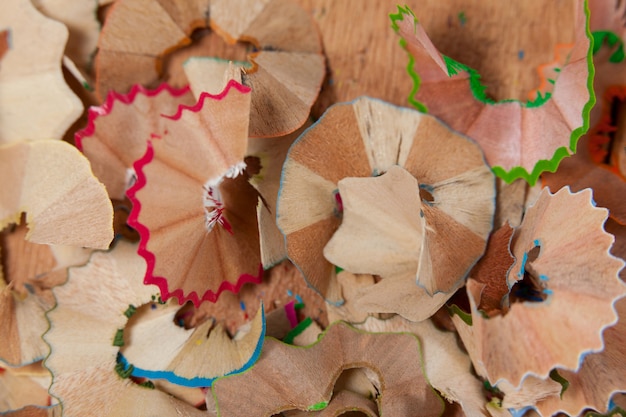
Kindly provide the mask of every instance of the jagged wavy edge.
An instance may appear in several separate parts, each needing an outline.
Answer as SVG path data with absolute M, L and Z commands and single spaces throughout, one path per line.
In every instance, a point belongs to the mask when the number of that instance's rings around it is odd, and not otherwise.
M 305 350 L 311 348 L 316 345 L 324 343 L 324 338 L 332 327 L 339 326 L 346 326 L 352 331 L 361 334 L 372 334 L 385 335 L 383 334 L 407 335 L 412 337 L 416 340 L 418 353 L 421 363 L 420 368 L 425 381 L 427 382 L 429 389 L 433 391 L 443 406 L 445 401 L 440 393 L 433 387 L 427 374 L 425 368 L 423 348 L 423 342 L 416 334 L 409 331 L 368 331 L 357 327 L 353 324 L 342 320 L 339 320 L 329 324 L 320 334 L 318 334 L 317 339 L 309 344 L 300 346 L 291 344 L 271 336 L 267 336 L 291 349 L 296 349 Z M 216 408 L 217 416 L 221 415 L 220 412 L 219 399 L 212 386 L 210 390 L 207 394 L 212 396 Z M 327 404 L 332 400 L 333 392 L 329 396 Z M 246 373 L 250 371 L 252 367 L 240 372 L 241 373 Z M 219 380 L 227 377 L 227 376 L 216 378 Z M 307 411 L 315 411 L 311 409 Z
M 125 357 L 118 352 L 117 363 L 122 364 L 125 370 L 129 370 L 132 365 L 131 375 L 138 378 L 157 379 L 164 379 L 174 384 L 192 388 L 203 387 L 211 387 L 214 381 L 221 377 L 225 377 L 243 372 L 254 365 L 260 356 L 264 342 L 266 333 L 266 317 L 263 304 L 261 305 L 262 325 L 262 330 L 252 355 L 242 367 L 233 370 L 223 375 L 219 375 L 214 377 L 201 377 L 187 378 L 177 375 L 172 371 L 154 371 L 141 369 L 129 363 Z
M 624 47 L 624 42 L 619 35 L 614 32 L 610 30 L 598 30 L 591 33 L 594 41 L 593 50 L 593 54 L 596 54 L 602 47 L 605 43 L 609 47 L 613 47 L 617 44 L 617 50 L 609 57 L 609 62 L 614 63 L 619 63 L 623 62 L 625 58 Z
M 550 78 L 545 74 L 544 70 L 552 68 L 557 74 L 561 69 L 561 65 L 564 60 L 562 58 L 562 51 L 573 48 L 573 44 L 556 44 L 554 51 L 554 61 L 539 65 L 536 69 L 536 73 L 540 80 L 538 87 L 528 92 L 529 98 L 535 95 L 537 99 L 543 90 L 544 92 L 549 84 L 554 84 L 556 81 Z
M 190 87 L 186 86 L 180 89 L 173 87 L 166 83 L 162 83 L 155 89 L 150 89 L 138 84 L 133 85 L 129 92 L 125 94 L 119 93 L 115 91 L 110 91 L 107 95 L 104 103 L 99 106 L 91 106 L 88 110 L 88 119 L 87 126 L 74 134 L 75 144 L 78 149 L 83 153 L 83 140 L 94 135 L 95 131 L 95 122 L 98 117 L 109 115 L 112 111 L 116 102 L 126 105 L 132 104 L 139 93 L 148 97 L 153 97 L 158 95 L 165 91 L 175 98 L 183 96 L 191 91 Z
M 589 196 L 589 202 L 593 210 L 598 211 L 603 211 L 605 214 L 600 228 L 604 234 L 610 236 L 612 243 L 607 248 L 605 253 L 609 259 L 620 261 L 622 266 L 616 273 L 615 278 L 624 285 L 626 285 L 619 276 L 620 271 L 626 266 L 626 261 L 612 254 L 610 249 L 615 244 L 615 236 L 605 230 L 606 223 L 609 219 L 609 209 L 597 206 L 593 197 L 593 189 L 587 188 L 577 191 L 572 191 L 569 185 L 567 185 L 553 192 L 549 188 L 545 188 L 535 202 L 528 207 L 529 209 L 535 206 L 545 193 L 550 199 L 557 198 L 564 194 L 574 198 L 584 198 L 587 193 Z M 619 319 L 619 315 L 615 305 L 617 301 L 624 297 L 615 295 L 611 302 L 611 308 L 613 315 L 612 322 L 604 324 L 598 329 L 596 334 L 602 343 L 602 347 L 598 349 L 590 349 L 579 352 L 578 357 L 577 365 L 575 369 L 567 366 L 566 364 L 558 363 L 554 365 L 553 369 L 563 369 L 578 372 L 580 369 L 584 359 L 589 353 L 597 353 L 603 351 L 605 343 L 603 333 L 606 329 L 615 325 Z M 530 371 L 526 371 L 522 376 L 519 385 L 520 387 L 529 376 L 534 376 L 541 379 L 545 379 L 549 377 L 550 373 L 544 375 Z M 519 265 L 523 265 L 526 261 L 526 253 L 521 260 L 516 258 L 509 271 L 513 271 Z M 498 385 L 503 379 L 499 379 L 494 385 Z M 516 229 L 521 228 L 521 223 Z
M 228 95 L 231 89 L 234 89 L 244 94 L 250 93 L 252 90 L 251 88 L 231 79 L 225 86 L 222 92 L 216 95 L 205 92 L 201 93 L 197 100 L 196 104 L 192 105 L 179 105 L 177 111 L 174 115 L 164 115 L 162 116 L 172 120 L 179 120 L 185 111 L 197 113 L 202 109 L 206 100 L 209 99 L 220 101 Z
M 165 301 L 173 297 L 177 298 L 180 305 L 190 300 L 197 307 L 204 301 L 215 303 L 222 292 L 227 291 L 237 294 L 245 283 L 259 284 L 262 280 L 264 271 L 260 263 L 258 275 L 242 274 L 234 284 L 224 280 L 216 291 L 208 290 L 200 297 L 194 290 L 186 296 L 180 288 L 170 291 L 167 278 L 153 275 L 157 256 L 146 248 L 150 238 L 150 230 L 138 220 L 141 210 L 141 203 L 136 196 L 137 192 L 147 184 L 147 179 L 143 168 L 154 159 L 154 152 L 152 140 L 158 139 L 158 135 L 153 134 L 151 139 L 147 141 L 147 149 L 145 155 L 132 164 L 137 176 L 136 182 L 125 192 L 132 204 L 132 208 L 126 223 L 140 234 L 140 241 L 137 253 L 145 259 L 147 266 L 144 284 L 158 286 L 161 293 L 161 298 Z M 179 120 L 185 111 L 196 112 L 200 111 L 206 99 L 221 100 L 229 93 L 232 87 L 242 93 L 249 93 L 251 89 L 231 79 L 220 94 L 214 95 L 204 92 L 200 96 L 196 104 L 192 106 L 180 105 L 176 113 L 171 116 L 161 116 L 174 120 Z
M 507 183 L 511 183 L 517 179 L 522 178 L 534 187 L 542 172 L 555 172 L 562 159 L 576 152 L 577 144 L 580 137 L 586 133 L 589 128 L 591 110 L 595 104 L 596 98 L 593 86 L 595 71 L 592 58 L 594 49 L 594 39 L 589 27 L 589 20 L 590 14 L 587 0 L 584 0 L 584 9 L 586 25 L 585 31 L 590 44 L 587 54 L 587 64 L 588 68 L 587 87 L 589 94 L 589 99 L 582 110 L 583 122 L 582 126 L 572 131 L 570 138 L 570 147 L 561 147 L 556 149 L 552 158 L 538 161 L 531 172 L 520 166 L 515 167 L 508 171 L 499 166 L 493 166 L 492 170 L 496 176 L 502 179 Z M 455 75 L 450 70 L 456 70 L 461 69 L 468 72 L 470 88 L 475 98 L 489 105 L 505 102 L 520 102 L 517 100 L 505 100 L 497 103 L 491 100 L 481 100 L 485 88 L 480 82 L 480 75 L 474 70 L 449 58 L 444 56 L 448 69 L 449 75 Z M 400 45 L 407 53 L 409 60 L 407 71 L 413 82 L 413 87 L 408 97 L 408 102 L 420 111 L 428 113 L 427 107 L 415 98 L 418 91 L 421 80 L 414 67 L 416 62 L 413 57 L 406 49 L 406 41 L 401 38 Z M 392 22 L 392 29 L 397 33 L 399 29 L 397 22 L 403 19 L 405 15 L 413 18 L 417 24 L 417 18 L 408 6 L 397 6 L 399 12 L 388 15 Z M 549 100 L 550 94 L 543 96 L 538 94 L 538 99 L 521 104 L 527 107 L 539 107 Z

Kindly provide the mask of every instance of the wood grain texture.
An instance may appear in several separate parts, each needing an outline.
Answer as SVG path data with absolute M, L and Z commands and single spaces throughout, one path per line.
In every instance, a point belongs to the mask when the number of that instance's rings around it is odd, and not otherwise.
M 467 326 L 456 314 L 452 319 L 478 373 L 494 384 L 505 379 L 517 388 L 525 376 L 532 374 L 540 378 L 546 378 L 554 367 L 576 370 L 584 353 L 603 349 L 602 329 L 615 323 L 617 319 L 613 304 L 626 293 L 626 288 L 618 275 L 623 266 L 623 261 L 608 254 L 614 239 L 602 228 L 609 212 L 592 204 L 591 189 L 573 193 L 566 187 L 553 194 L 544 189 L 536 203 L 526 211 L 524 220 L 513 236 L 510 250 L 516 261 L 508 273 L 507 282 L 509 287 L 526 276 L 533 280 L 539 294 L 544 294 L 549 298 L 540 302 L 525 301 L 512 303 L 510 309 L 505 315 L 486 319 L 477 311 L 476 302 L 481 287 L 473 280 L 467 280 L 467 290 L 472 308 L 472 326 Z M 534 247 L 540 247 L 540 252 L 534 260 L 531 253 Z M 558 331 L 551 331 L 556 322 L 559 326 Z M 518 335 L 528 335 L 522 339 Z
M 329 327 L 316 343 L 305 348 L 291 346 L 269 338 L 265 342 L 263 351 L 257 364 L 247 372 L 216 380 L 207 396 L 207 410 L 216 409 L 221 417 L 243 415 L 268 417 L 287 410 L 315 411 L 326 408 L 331 401 L 335 380 L 345 369 L 366 368 L 370 371 L 379 394 L 376 400 L 380 415 L 407 416 L 411 415 L 438 416 L 442 412 L 443 404 L 423 376 L 419 342 L 415 336 L 408 334 L 380 334 L 356 331 L 344 323 L 339 322 Z M 241 401 L 241 392 L 249 393 L 247 401 Z M 406 361 L 397 361 L 398 357 L 408 358 Z
M 113 211 L 105 189 L 92 173 L 87 159 L 75 148 L 64 142 L 51 140 L 18 142 L 0 147 L 0 178 L 17 179 L 3 184 L 0 200 L 0 227 L 4 227 L 19 220 L 21 213 L 26 211 L 29 228 L 27 239 L 34 243 L 79 246 L 103 249 L 107 249 L 113 237 L 112 221 Z
M 285 162 L 277 207 L 277 224 L 284 234 L 290 259 L 300 268 L 309 283 L 330 302 L 338 301 L 329 293 L 339 287 L 333 277 L 331 263 L 354 273 L 378 274 L 384 277 L 399 276 L 416 279 L 429 296 L 436 292 L 450 293 L 482 252 L 492 224 L 494 189 L 494 179 L 476 144 L 452 131 L 431 116 L 364 97 L 349 103 L 334 106 L 292 146 Z M 384 187 L 375 187 L 367 201 L 344 200 L 342 207 L 338 204 L 335 189 L 341 197 L 349 193 L 341 184 L 349 178 L 354 182 L 358 176 L 366 182 L 379 173 L 390 172 L 395 163 L 417 180 L 410 189 L 418 190 L 417 183 L 433 194 L 433 207 L 421 206 L 428 225 L 423 254 L 418 264 L 408 261 L 400 266 L 397 255 L 401 253 L 415 253 L 416 245 L 409 249 L 394 245 L 393 239 L 381 238 L 380 228 L 359 222 L 368 217 L 374 218 L 373 212 L 353 215 L 352 207 L 362 206 L 372 210 L 371 196 L 386 202 L 391 196 L 381 194 Z M 449 242 L 465 240 L 465 246 L 453 255 L 447 253 Z M 393 250 L 381 250 L 384 241 L 393 246 Z M 390 211 L 402 218 L 389 205 L 378 212 Z M 373 221 L 388 228 L 390 223 L 381 223 L 381 215 Z M 405 197 L 406 191 L 394 189 L 394 194 Z M 375 300 L 381 300 L 380 292 L 372 289 Z M 402 314 L 395 310 L 373 310 L 369 312 L 392 312 Z M 404 316 L 417 321 L 428 317 Z M 358 222 L 365 228 L 355 235 L 354 231 L 359 229 Z M 407 200 L 402 200 L 401 206 L 411 203 Z M 402 227 L 394 227 L 398 236 Z M 421 209 L 412 205 L 416 214 Z
M 12 366 L 21 366 L 44 358 L 50 350 L 41 337 L 50 325 L 44 313 L 56 304 L 51 288 L 61 284 L 67 279 L 67 267 L 81 264 L 87 261 L 90 251 L 76 246 L 60 246 L 36 244 L 26 240 L 28 229 L 26 222 L 26 215 L 22 214 L 19 225 L 14 224 L 0 231 L 0 367 L 3 363 Z M 0 381 L 0 398 L 2 397 L 2 381 Z M 4 409 L 0 400 L 0 412 Z M 16 389 L 16 395 L 21 391 Z M 0 380 L 2 374 L 0 369 Z
M 67 285 L 56 287 L 53 291 L 58 304 L 48 317 L 53 324 L 46 336 L 46 341 L 52 348 L 45 364 L 54 377 L 49 393 L 63 403 L 63 416 L 99 416 L 146 415 L 200 417 L 213 416 L 213 414 L 200 411 L 158 390 L 146 389 L 135 384 L 130 379 L 123 379 L 115 372 L 116 358 L 119 348 L 112 343 L 117 329 L 123 328 L 129 319 L 124 315 L 130 305 L 139 306 L 150 302 L 156 291 L 155 287 L 142 285 L 146 265 L 136 253 L 136 247 L 120 241 L 111 252 L 95 252 L 86 266 L 70 269 Z M 90 309 L 84 309 L 83 305 L 90 305 Z
M 407 3 L 421 20 L 436 45 L 445 53 L 461 52 L 453 57 L 479 70 L 488 88 L 488 92 L 495 91 L 495 97 L 516 96 L 512 93 L 498 93 L 502 89 L 512 89 L 514 84 L 524 85 L 527 90 L 539 84 L 534 70 L 538 65 L 551 61 L 555 44 L 571 40 L 570 30 L 558 30 L 555 24 L 538 24 L 536 15 L 540 15 L 542 22 L 567 21 L 569 11 L 567 7 L 554 7 L 547 13 L 536 14 L 539 4 L 534 0 L 525 6 L 495 7 L 494 12 L 485 12 L 491 5 L 468 4 L 468 0 L 451 0 L 444 3 L 433 0 L 413 1 Z M 399 44 L 399 38 L 391 28 L 389 14 L 396 11 L 396 1 L 388 0 L 375 1 L 349 0 L 295 0 L 311 14 L 318 25 L 324 46 L 329 72 L 322 94 L 314 111 L 317 116 L 331 103 L 353 99 L 364 94 L 383 99 L 399 105 L 407 105 L 407 97 L 413 83 L 406 71 L 408 57 Z M 519 50 L 524 50 L 524 59 L 520 60 L 518 54 Z M 463 24 L 459 16 L 464 11 L 466 19 Z M 354 11 L 359 10 L 359 19 L 353 19 Z M 494 57 L 499 57 L 499 65 L 491 65 L 496 63 Z M 524 15 L 526 20 L 513 18 Z M 515 22 L 511 29 L 510 22 L 512 18 Z M 559 5 L 566 0 L 559 0 Z
M 437 48 L 446 54 L 478 71 L 487 87 L 487 94 L 497 99 L 513 98 L 526 100 L 528 93 L 540 85 L 537 68 L 554 60 L 555 45 L 571 43 L 573 39 L 573 13 L 570 0 L 556 0 L 554 6 L 546 10 L 541 0 L 534 0 L 512 4 L 497 2 L 471 2 L 467 0 L 412 0 L 405 3 L 418 17 Z M 408 58 L 391 26 L 389 14 L 397 11 L 397 0 L 293 0 L 311 14 L 318 26 L 327 60 L 328 71 L 321 96 L 313 110 L 314 119 L 319 117 L 328 106 L 336 102 L 347 101 L 366 94 L 399 105 L 408 105 L 407 97 L 414 83 L 406 72 Z M 198 38 L 203 50 L 208 46 L 216 55 L 231 59 L 245 60 L 245 47 L 226 44 L 215 36 Z M 167 65 L 184 60 L 197 47 L 190 46 L 177 51 L 166 59 Z
M 37 11 L 31 2 L 18 0 L 3 1 L 0 17 L 0 28 L 8 31 L 8 51 L 4 46 L 0 46 L 2 61 L 0 75 L 0 143 L 6 143 L 24 140 L 49 139 L 60 139 L 66 131 L 79 116 L 83 108 L 80 101 L 65 83 L 61 69 L 61 61 L 68 36 L 68 29 L 59 22 L 47 18 Z
M 0 414 L 4 416 L 14 410 L 29 406 L 38 407 L 47 407 L 50 403 L 51 399 L 48 393 L 45 384 L 49 384 L 51 380 L 49 375 L 40 362 L 29 366 L 18 368 L 4 368 L 0 367 Z M 26 417 L 31 416 L 31 414 L 25 414 L 21 417 Z
M 554 51 L 557 44 L 573 43 L 573 9 L 569 0 L 558 0 L 547 11 L 540 0 L 510 3 L 489 1 L 448 0 L 444 2 L 435 0 L 415 0 L 400 2 L 393 0 L 296 0 L 313 15 L 321 33 L 329 71 L 321 96 L 314 110 L 314 116 L 318 117 L 327 106 L 335 102 L 348 101 L 365 94 L 400 105 L 408 106 L 407 97 L 414 84 L 406 72 L 408 57 L 399 44 L 399 38 L 391 28 L 389 14 L 397 12 L 397 4 L 407 4 L 424 26 L 436 47 L 444 53 L 478 71 L 487 87 L 487 94 L 498 100 L 512 98 L 526 100 L 528 92 L 540 85 L 537 68 L 554 60 Z

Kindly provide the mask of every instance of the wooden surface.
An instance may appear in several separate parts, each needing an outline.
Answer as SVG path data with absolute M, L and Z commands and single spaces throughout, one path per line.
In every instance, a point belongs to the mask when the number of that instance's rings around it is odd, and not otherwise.
M 30 285 L 39 278 L 52 270 L 56 263 L 53 253 L 48 245 L 41 245 L 28 242 L 25 238 L 27 231 L 24 216 L 22 216 L 21 224 L 14 227 L 9 227 L 0 232 L 0 250 L 2 262 L 0 272 L 0 279 L 3 275 L 7 284 L 12 282 L 14 291 L 22 297 L 26 297 L 28 293 L 28 289 L 25 284 Z M 0 282 L 0 288 L 5 286 Z M 30 290 L 34 292 L 32 286 Z
M 351 100 L 361 95 L 367 95 L 399 105 L 408 105 L 407 97 L 414 83 L 406 72 L 408 57 L 399 44 L 400 39 L 391 27 L 390 13 L 397 13 L 397 4 L 406 4 L 416 15 L 437 47 L 445 54 L 477 70 L 481 75 L 489 96 L 497 100 L 512 99 L 526 100 L 530 91 L 538 87 L 540 83 L 537 68 L 554 60 L 555 47 L 560 44 L 570 44 L 573 40 L 574 0 L 527 0 L 520 2 L 461 0 L 411 0 L 399 2 L 395 0 L 293 0 L 309 11 L 318 26 L 328 64 L 328 72 L 320 98 L 313 111 L 315 119 L 332 103 Z M 173 48 L 165 55 L 163 63 L 166 72 L 172 74 L 170 82 L 180 82 L 177 68 L 191 55 L 218 56 L 227 59 L 245 60 L 247 49 L 245 45 L 228 45 L 213 33 L 206 39 L 207 29 L 194 32 L 193 43 L 179 49 Z
M 435 44 L 444 52 L 478 70 L 491 95 L 497 98 L 525 98 L 527 92 L 539 84 L 536 67 L 552 60 L 555 45 L 571 41 L 571 27 L 566 24 L 572 20 L 572 0 L 552 0 L 549 8 L 540 0 L 527 0 L 523 2 L 511 2 L 456 0 L 410 0 L 407 4 L 424 25 Z M 408 105 L 407 98 L 413 83 L 406 70 L 409 58 L 399 44 L 399 38 L 391 27 L 390 13 L 396 12 L 397 0 L 294 0 L 309 11 L 318 25 L 328 63 L 328 72 L 321 96 L 314 110 L 314 118 L 319 117 L 330 104 L 354 99 L 362 94 L 385 100 L 398 105 Z M 227 58 L 244 59 L 246 51 L 241 45 L 229 46 L 217 39 L 203 40 L 202 36 L 197 36 L 197 41 L 166 58 L 167 65 L 181 64 L 191 53 L 209 50 Z M 519 51 L 524 51 L 524 58 L 520 59 Z
M 573 42 L 573 0 L 554 0 L 548 4 L 541 0 L 517 2 L 456 0 L 412 0 L 405 2 L 394 0 L 296 0 L 311 12 L 319 27 L 329 65 L 329 75 L 316 112 L 331 102 L 350 100 L 364 94 L 383 99 L 398 105 L 407 105 L 407 97 L 413 84 L 406 71 L 408 57 L 399 44 L 399 38 L 392 29 L 389 14 L 397 12 L 397 4 L 406 4 L 416 15 L 437 47 L 445 54 L 477 70 L 482 76 L 488 94 L 498 100 L 512 98 L 526 100 L 528 92 L 540 85 L 536 70 L 538 66 L 553 61 L 555 45 Z

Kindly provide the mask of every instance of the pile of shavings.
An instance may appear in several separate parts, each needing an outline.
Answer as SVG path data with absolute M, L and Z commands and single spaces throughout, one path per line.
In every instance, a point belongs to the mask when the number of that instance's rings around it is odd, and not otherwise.
M 332 82 L 339 71 L 324 54 L 328 43 L 350 38 L 350 25 L 363 25 L 356 14 L 342 34 L 320 25 L 339 6 L 326 0 L 3 0 L 0 30 L 0 416 L 286 416 L 411 416 L 526 417 L 626 415 L 626 71 L 624 54 L 626 3 L 618 0 L 529 1 L 503 5 L 499 2 L 433 1 L 386 8 L 387 32 L 371 31 L 372 39 L 391 39 L 405 59 L 406 80 L 414 85 L 397 104 L 384 101 L 357 78 L 346 84 Z

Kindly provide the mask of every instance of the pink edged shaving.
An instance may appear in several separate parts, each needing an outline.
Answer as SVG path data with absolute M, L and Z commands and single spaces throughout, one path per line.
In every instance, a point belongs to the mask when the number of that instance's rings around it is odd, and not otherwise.
M 219 95 L 202 94 L 194 106 L 181 105 L 173 116 L 163 116 L 163 128 L 151 134 L 146 153 L 133 164 L 138 179 L 126 193 L 134 205 L 127 223 L 137 230 L 141 239 L 138 252 L 148 263 L 144 283 L 159 286 L 163 300 L 175 297 L 182 303 L 192 301 L 197 307 L 203 301 L 215 302 L 223 291 L 238 292 L 245 283 L 261 283 L 263 271 L 261 263 L 256 208 L 259 195 L 248 181 L 243 160 L 247 148 L 250 99 L 250 89 L 232 80 Z
M 183 69 L 182 63 L 193 57 L 201 58 L 201 65 L 213 66 L 209 57 L 241 61 L 248 55 L 246 69 L 238 67 L 237 72 L 245 75 L 245 84 L 252 87 L 249 133 L 251 137 L 277 137 L 291 133 L 306 123 L 311 108 L 317 97 L 326 72 L 321 40 L 313 17 L 296 2 L 287 0 L 199 1 L 177 0 L 117 0 L 104 23 L 98 45 L 99 50 L 95 60 L 95 91 L 101 97 L 111 90 L 126 91 L 134 84 L 153 85 L 165 81 L 178 86 L 194 82 Z M 252 47 L 250 53 L 246 53 L 246 46 Z
M 109 92 L 103 104 L 89 108 L 87 126 L 75 134 L 75 144 L 90 161 L 94 174 L 104 183 L 111 198 L 122 200 L 132 178 L 132 164 L 145 153 L 146 143 L 152 132 L 161 130 L 165 119 L 160 115 L 173 113 L 181 104 L 190 104 L 195 100 L 189 88 L 176 89 L 167 84 L 161 84 L 157 89 L 149 89 L 135 84 L 127 94 L 121 94 L 114 91 Z

